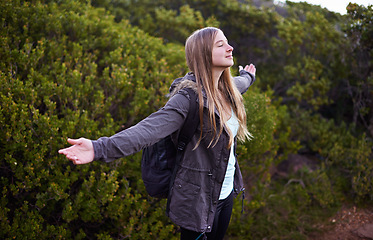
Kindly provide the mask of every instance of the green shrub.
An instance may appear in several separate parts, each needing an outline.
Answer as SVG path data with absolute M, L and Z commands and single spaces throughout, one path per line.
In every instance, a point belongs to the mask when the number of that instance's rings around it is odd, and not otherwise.
M 164 104 L 170 81 L 185 73 L 182 46 L 163 45 L 161 40 L 150 37 L 139 29 L 130 26 L 124 21 L 118 24 L 102 9 L 96 9 L 85 3 L 77 1 L 67 1 L 56 3 L 1 1 L 1 14 L 0 53 L 1 57 L 0 74 L 0 125 L 1 187 L 1 238 L 39 238 L 43 239 L 58 238 L 98 238 L 102 239 L 128 237 L 132 239 L 159 238 L 174 238 L 175 228 L 164 215 L 164 202 L 149 200 L 140 185 L 139 154 L 112 164 L 95 163 L 84 166 L 75 166 L 57 153 L 58 148 L 66 146 L 66 137 L 81 137 L 94 138 L 111 135 L 122 128 L 135 123 Z M 131 164 L 138 167 L 127 170 Z
M 314 152 L 319 158 L 319 163 L 327 173 L 329 177 L 339 190 L 346 193 L 346 198 L 351 199 L 357 203 L 361 203 L 373 199 L 372 192 L 373 163 L 371 160 L 373 156 L 372 150 L 373 142 L 364 134 L 360 136 L 354 136 L 352 127 L 348 128 L 345 123 L 338 125 L 332 120 L 327 120 L 319 115 L 298 111 L 297 125 L 293 122 L 293 135 L 298 136 L 304 144 L 302 151 Z
M 345 117 L 353 100 L 346 95 L 343 79 L 347 78 L 360 89 L 353 97 L 358 98 L 360 92 L 365 94 L 364 102 L 369 103 L 371 81 L 353 77 L 362 71 L 355 70 L 355 75 L 347 76 L 348 68 L 344 68 L 342 47 L 349 44 L 329 21 L 325 12 L 319 10 L 305 15 L 303 21 L 301 12 L 314 9 L 309 6 L 290 4 L 289 16 L 283 17 L 268 8 L 258 9 L 240 2 L 208 2 L 192 1 L 190 6 L 176 3 L 167 8 L 153 1 L 96 1 L 98 6 L 106 6 L 107 10 L 93 7 L 86 1 L 79 0 L 55 1 L 18 1 L 2 0 L 0 4 L 0 185 L 2 192 L 0 199 L 0 238 L 81 239 L 89 238 L 106 239 L 174 239 L 178 237 L 177 229 L 164 214 L 166 202 L 147 197 L 140 175 L 140 153 L 108 164 L 95 163 L 76 167 L 64 157 L 57 154 L 57 150 L 67 145 L 66 138 L 109 136 L 136 123 L 163 105 L 168 100 L 164 97 L 172 80 L 185 74 L 187 70 L 182 46 L 178 43 L 196 28 L 208 25 L 221 25 L 228 38 L 237 44 L 235 55 L 237 59 L 254 61 L 258 68 L 258 80 L 244 96 L 248 118 L 248 128 L 255 138 L 238 146 L 238 159 L 244 176 L 247 201 L 242 202 L 245 212 L 241 214 L 242 204 L 239 197 L 235 202 L 228 238 L 236 239 L 305 239 L 308 233 L 315 230 L 312 224 L 331 213 L 342 201 L 351 200 L 361 204 L 372 200 L 373 169 L 371 136 L 360 134 L 362 124 L 370 116 L 369 107 L 355 110 L 354 118 Z M 273 182 L 269 168 L 287 158 L 289 153 L 307 153 L 318 157 L 319 168 L 312 172 L 305 169 Z M 346 54 L 358 63 L 360 55 Z M 360 19 L 349 30 L 359 30 Z M 132 27 L 129 22 L 135 22 L 140 27 Z M 359 110 L 362 122 L 356 121 Z M 329 100 L 333 92 L 341 92 Z M 333 23 L 342 19 L 333 17 Z M 351 118 L 359 126 L 354 127 Z
M 87 165 L 75 166 L 56 151 L 67 145 L 66 138 L 86 137 L 91 139 L 111 135 L 136 123 L 163 105 L 166 100 L 165 95 L 172 80 L 186 73 L 183 46 L 175 44 L 164 44 L 161 39 L 153 38 L 139 29 L 131 26 L 124 20 L 118 23 L 102 9 L 94 8 L 82 1 L 69 0 L 57 3 L 2 1 L 0 7 L 2 29 L 0 34 L 1 54 L 0 72 L 1 80 L 0 90 L 1 178 L 1 238 L 82 239 L 87 238 L 110 239 L 126 238 L 137 239 L 177 239 L 176 228 L 165 215 L 165 200 L 160 201 L 148 197 L 140 177 L 140 153 L 108 164 L 94 163 Z M 270 105 L 269 98 L 255 89 L 247 98 L 252 133 L 256 136 L 257 149 L 249 154 L 251 158 L 270 150 L 276 112 Z M 241 149 L 241 154 L 248 154 L 251 142 Z M 261 175 L 266 166 L 262 166 L 256 174 Z M 271 161 L 268 157 L 266 165 Z

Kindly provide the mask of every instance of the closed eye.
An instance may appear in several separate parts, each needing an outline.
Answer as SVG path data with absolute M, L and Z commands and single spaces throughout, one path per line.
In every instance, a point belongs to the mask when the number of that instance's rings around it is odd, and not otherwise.
M 228 41 L 226 40 L 220 40 L 216 42 L 217 47 L 223 47 L 225 42 L 226 43 L 228 44 Z

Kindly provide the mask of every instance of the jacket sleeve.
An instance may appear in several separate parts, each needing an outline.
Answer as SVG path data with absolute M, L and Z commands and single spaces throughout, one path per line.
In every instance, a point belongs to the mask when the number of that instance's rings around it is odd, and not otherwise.
M 187 97 L 181 94 L 177 94 L 170 98 L 166 105 L 156 112 L 155 112 L 137 124 L 110 137 L 102 137 L 96 140 L 92 141 L 95 155 L 94 160 L 100 160 L 106 162 L 110 162 L 116 159 L 130 155 L 135 153 L 146 147 L 151 145 L 181 128 L 186 118 L 189 107 L 189 101 Z
M 234 77 L 234 79 L 236 86 L 241 93 L 242 94 L 244 94 L 248 89 L 255 81 L 256 80 L 254 75 L 244 70 L 242 70 L 238 73 L 240 73 L 240 76 L 238 76 Z

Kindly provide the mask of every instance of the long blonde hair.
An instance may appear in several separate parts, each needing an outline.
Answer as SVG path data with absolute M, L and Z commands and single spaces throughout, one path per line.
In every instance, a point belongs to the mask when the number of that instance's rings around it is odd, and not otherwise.
M 201 128 L 203 127 L 203 106 L 204 102 L 203 98 L 202 89 L 206 92 L 209 114 L 209 120 L 214 136 L 210 142 L 209 147 L 216 144 L 223 131 L 223 126 L 225 126 L 230 136 L 228 147 L 232 146 L 234 139 L 234 137 L 226 123 L 228 119 L 225 119 L 223 112 L 224 107 L 222 103 L 226 101 L 219 101 L 219 93 L 228 100 L 239 122 L 239 127 L 237 137 L 239 140 L 244 141 L 251 138 L 251 134 L 248 132 L 246 124 L 246 114 L 242 96 L 234 84 L 229 67 L 225 69 L 220 77 L 218 84 L 218 89 L 215 88 L 212 78 L 212 50 L 215 37 L 220 29 L 212 27 L 208 27 L 196 31 L 186 40 L 185 49 L 186 61 L 189 69 L 195 74 L 198 92 L 199 106 L 199 113 Z M 215 115 L 215 108 L 220 116 L 219 132 L 217 127 Z M 198 146 L 202 138 L 202 130 L 201 132 L 200 138 L 196 146 Z

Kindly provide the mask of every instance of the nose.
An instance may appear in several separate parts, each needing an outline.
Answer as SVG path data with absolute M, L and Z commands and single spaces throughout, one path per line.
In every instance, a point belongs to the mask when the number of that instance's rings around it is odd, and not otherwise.
M 227 47 L 227 52 L 232 52 L 234 49 L 231 45 L 227 44 L 228 48 Z

